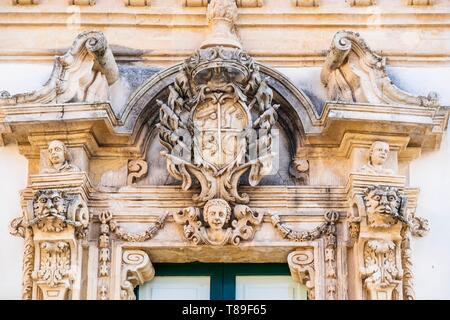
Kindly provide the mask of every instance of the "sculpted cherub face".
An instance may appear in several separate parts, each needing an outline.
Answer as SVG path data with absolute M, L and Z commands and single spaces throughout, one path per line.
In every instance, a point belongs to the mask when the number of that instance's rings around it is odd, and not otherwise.
M 377 166 L 384 164 L 386 161 L 390 150 L 389 149 L 389 144 L 385 142 L 380 141 L 376 141 L 371 145 L 370 160 L 371 164 Z
M 54 165 L 60 165 L 64 163 L 67 159 L 67 149 L 64 143 L 58 140 L 55 140 L 50 143 L 48 147 L 49 161 Z
M 366 193 L 365 198 L 366 206 L 368 215 L 375 214 L 380 214 L 391 215 L 395 216 L 399 214 L 399 211 L 401 203 L 401 199 L 396 189 L 389 187 L 378 187 L 374 188 L 369 188 Z
M 231 214 L 231 209 L 227 202 L 221 199 L 212 199 L 207 202 L 204 207 L 204 218 L 205 222 L 209 225 L 211 229 L 216 230 L 223 229 L 224 225 L 227 223 L 230 218 Z
M 67 210 L 66 201 L 64 200 L 64 196 L 61 191 L 46 190 L 44 191 L 38 191 L 35 197 L 34 202 L 34 213 L 36 217 L 42 217 L 60 215 L 65 215 Z

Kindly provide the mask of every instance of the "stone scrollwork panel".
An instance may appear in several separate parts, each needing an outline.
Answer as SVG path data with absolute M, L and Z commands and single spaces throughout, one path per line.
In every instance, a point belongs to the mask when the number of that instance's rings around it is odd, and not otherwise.
M 120 283 L 120 299 L 125 300 L 135 300 L 134 288 L 138 285 L 140 285 L 152 279 L 155 275 L 155 271 L 149 257 L 147 253 L 141 250 L 124 250 L 122 256 L 121 278 Z
M 362 267 L 360 271 L 363 279 L 364 286 L 368 292 L 368 298 L 371 300 L 393 300 L 394 298 L 393 291 L 401 284 L 403 277 L 402 269 L 398 267 L 396 255 L 399 249 L 394 241 L 388 240 L 375 239 L 366 241 L 364 249 L 364 267 Z
M 65 241 L 44 241 L 40 243 L 39 248 L 40 261 L 38 270 L 32 272 L 32 277 L 40 291 L 37 296 L 43 295 L 40 297 L 45 300 L 63 300 L 68 298 L 68 294 L 74 280 L 75 279 L 74 270 L 72 270 L 72 250 L 70 244 Z

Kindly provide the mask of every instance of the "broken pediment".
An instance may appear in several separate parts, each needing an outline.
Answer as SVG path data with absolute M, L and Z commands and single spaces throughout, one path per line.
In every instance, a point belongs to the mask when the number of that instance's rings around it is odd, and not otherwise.
M 372 51 L 358 33 L 347 31 L 340 31 L 335 34 L 332 42 L 331 47 L 321 72 L 321 81 L 326 86 L 328 99 L 332 101 L 362 103 L 396 105 L 412 105 L 428 107 L 438 107 L 439 104 L 436 93 L 430 92 L 427 97 L 423 96 L 416 96 L 408 93 L 400 89 L 393 84 L 386 71 L 386 60 Z
M 57 56 L 54 63 L 53 70 L 49 79 L 41 89 L 31 92 L 11 95 L 6 91 L 2 91 L 0 95 L 0 106 L 5 106 L 25 104 L 48 104 L 74 102 L 84 102 L 88 103 L 97 102 L 105 102 L 109 100 L 110 91 L 109 87 L 119 79 L 119 71 L 110 48 L 103 33 L 96 31 L 88 31 L 82 33 L 76 38 L 71 47 L 64 56 Z

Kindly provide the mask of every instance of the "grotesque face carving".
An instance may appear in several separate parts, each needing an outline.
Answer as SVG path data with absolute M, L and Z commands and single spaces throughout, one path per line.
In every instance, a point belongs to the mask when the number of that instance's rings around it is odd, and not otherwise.
M 64 197 L 64 193 L 60 191 L 52 190 L 45 190 L 43 191 L 38 191 L 35 196 L 34 203 L 34 216 L 41 219 L 50 216 L 58 217 L 56 216 L 65 216 L 67 212 L 67 206 L 66 201 Z
M 205 222 L 209 225 L 212 230 L 221 230 L 229 220 L 231 215 L 231 209 L 229 205 L 225 200 L 221 199 L 212 199 L 207 202 L 204 207 L 204 218 Z
M 389 144 L 385 142 L 381 141 L 376 141 L 372 144 L 370 152 L 370 163 L 374 166 L 382 166 L 386 161 L 390 150 L 389 149 Z
M 369 226 L 374 227 L 388 227 L 394 224 L 400 219 L 402 218 L 401 210 L 402 202 L 402 197 L 396 188 L 384 186 L 377 186 L 375 187 L 369 187 L 366 191 L 364 197 Z
M 48 149 L 48 153 L 49 159 L 52 165 L 57 166 L 59 166 L 63 164 L 67 159 L 67 149 L 64 143 L 58 140 L 54 140 L 49 144 Z

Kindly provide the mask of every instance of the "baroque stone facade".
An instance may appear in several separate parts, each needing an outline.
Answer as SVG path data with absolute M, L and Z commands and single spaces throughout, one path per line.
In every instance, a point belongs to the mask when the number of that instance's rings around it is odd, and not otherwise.
M 328 96 L 319 113 L 312 98 L 276 69 L 259 62 L 240 39 L 240 10 L 265 7 L 264 1 L 213 0 L 209 1 L 185 0 L 183 6 L 201 12 L 208 25 L 205 37 L 185 59 L 152 75 L 119 106 L 112 104 L 115 89 L 125 83 L 125 75 L 113 53 L 116 49 L 111 46 L 102 32 L 91 30 L 80 33 L 66 53 L 55 58 L 53 72 L 44 86 L 33 92 L 14 94 L 3 91 L 0 97 L 0 138 L 6 144 L 14 140 L 29 163 L 29 181 L 21 196 L 22 215 L 11 222 L 11 234 L 24 238 L 22 299 L 135 299 L 134 288 L 155 277 L 154 262 L 279 262 L 288 264 L 294 280 L 306 285 L 309 299 L 352 299 L 391 300 L 414 299 L 411 238 L 425 235 L 429 228 L 428 220 L 416 214 L 419 189 L 409 185 L 408 165 L 424 151 L 439 149 L 449 113 L 432 91 L 426 96 L 411 95 L 395 86 L 387 71 L 385 57 L 371 50 L 361 35 L 353 31 L 337 30 L 323 59 L 318 83 Z M 152 1 L 123 1 L 126 7 L 152 7 Z M 318 7 L 319 1 L 292 1 L 291 7 Z M 375 1 L 348 1 L 350 7 L 377 5 Z M 96 6 L 95 1 L 73 1 L 75 5 Z M 288 176 L 282 181 L 270 178 L 284 173 Z

